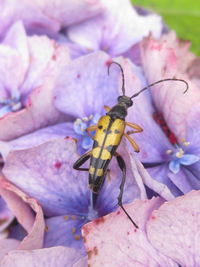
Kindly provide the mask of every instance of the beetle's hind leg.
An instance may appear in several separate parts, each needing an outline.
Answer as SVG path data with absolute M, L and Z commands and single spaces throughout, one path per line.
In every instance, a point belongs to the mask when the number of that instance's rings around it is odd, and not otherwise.
M 122 157 L 117 153 L 115 153 L 115 158 L 116 156 L 117 161 L 122 172 L 122 180 L 120 186 L 120 192 L 118 198 L 118 204 L 122 209 L 127 216 L 135 227 L 138 228 L 139 228 L 135 222 L 133 221 L 131 217 L 125 209 L 122 203 L 122 200 L 124 188 L 126 177 L 126 166 L 124 161 Z

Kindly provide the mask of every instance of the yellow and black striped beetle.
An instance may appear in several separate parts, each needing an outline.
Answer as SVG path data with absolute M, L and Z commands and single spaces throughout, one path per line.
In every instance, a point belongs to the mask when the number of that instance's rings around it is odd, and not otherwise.
M 111 108 L 107 106 L 103 106 L 107 112 L 106 115 L 102 116 L 99 120 L 97 125 L 90 126 L 86 130 L 91 137 L 94 141 L 92 150 L 85 153 L 74 163 L 73 168 L 77 170 L 84 171 L 89 171 L 89 186 L 93 193 L 92 202 L 93 200 L 92 206 L 95 206 L 95 201 L 104 183 L 109 164 L 113 156 L 115 156 L 117 160 L 119 166 L 122 172 L 122 180 L 120 186 L 120 192 L 118 196 L 118 204 L 122 209 L 136 228 L 138 228 L 137 224 L 133 220 L 124 207 L 122 203 L 122 199 L 123 193 L 126 177 L 126 166 L 125 162 L 121 156 L 116 151 L 120 143 L 123 136 L 125 136 L 131 144 L 135 151 L 135 152 L 139 152 L 139 147 L 136 143 L 130 136 L 130 134 L 142 132 L 143 130 L 139 125 L 125 121 L 127 114 L 127 109 L 133 105 L 132 99 L 137 96 L 142 92 L 152 86 L 165 81 L 180 81 L 186 83 L 186 89 L 184 93 L 188 90 L 188 84 L 185 80 L 173 78 L 169 78 L 160 80 L 149 85 L 145 87 L 130 97 L 125 95 L 125 82 L 124 73 L 122 68 L 120 64 L 116 62 L 111 62 L 108 68 L 108 75 L 111 64 L 116 64 L 120 68 L 122 76 L 122 91 L 123 95 L 118 97 L 118 104 L 117 104 Z M 90 164 L 89 168 L 81 168 L 81 167 L 90 157 Z M 130 126 L 133 130 L 125 133 L 126 126 Z M 89 133 L 93 131 L 97 131 L 96 132 L 93 138 Z

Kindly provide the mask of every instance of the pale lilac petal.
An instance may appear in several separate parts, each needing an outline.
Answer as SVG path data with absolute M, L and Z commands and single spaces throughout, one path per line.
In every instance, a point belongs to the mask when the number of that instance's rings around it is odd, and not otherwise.
M 169 189 L 171 197 L 172 195 L 174 199 L 174 196 L 179 196 L 181 193 L 180 189 L 169 179 L 169 173 L 173 173 L 170 171 L 167 163 L 165 163 L 158 166 L 147 168 L 146 169 L 148 172 L 150 176 L 154 181 L 152 181 L 153 182 L 151 186 L 151 182 L 151 179 L 148 179 L 149 185 L 148 187 L 153 189 L 154 190 L 152 187 L 155 183 L 155 181 L 159 183 L 160 183 L 161 188 L 164 187 L 164 188 L 166 187 Z M 165 197 L 163 198 L 167 200 L 172 199 L 170 198 L 165 198 Z M 144 165 L 145 167 L 147 166 L 145 165 Z M 157 192 L 156 189 L 155 192 Z
M 1 262 L 1 266 L 8 267 L 13 266 L 13 262 L 15 263 L 15 267 L 20 267 L 24 266 L 35 267 L 33 266 L 43 267 L 47 266 L 52 267 L 77 266 L 75 265 L 81 262 L 83 263 L 79 267 L 84 267 L 85 259 L 81 259 L 83 256 L 79 251 L 72 248 L 68 248 L 60 246 L 58 247 L 47 248 L 35 250 L 14 250 L 10 252 L 5 256 Z
M 144 71 L 149 83 L 151 83 L 164 78 L 170 78 L 177 77 L 175 78 L 185 79 L 189 84 L 189 89 L 184 95 L 183 93 L 186 87 L 183 83 L 176 81 L 172 81 L 164 82 L 152 88 L 152 93 L 155 104 L 158 110 L 163 113 L 165 120 L 167 124 L 175 135 L 181 141 L 182 138 L 186 138 L 186 119 L 189 111 L 195 104 L 199 103 L 200 99 L 199 88 L 195 84 L 191 82 L 186 74 L 179 71 L 178 64 L 178 56 L 177 51 L 172 43 L 167 41 L 168 35 L 162 39 L 158 41 L 150 38 L 143 42 L 142 51 L 142 58 Z M 181 58 L 186 56 L 181 54 Z
M 37 199 L 44 209 L 45 215 L 52 216 L 67 214 L 87 214 L 89 199 L 88 174 L 84 172 L 73 170 L 72 166 L 79 157 L 76 152 L 76 145 L 74 140 L 61 138 L 56 140 L 55 140 L 30 149 L 17 151 L 13 151 L 8 155 L 3 172 L 8 180 L 16 185 L 29 195 Z
M 83 234 L 88 255 L 88 263 L 92 266 L 100 266 L 98 265 L 107 266 L 134 266 L 138 267 L 145 266 L 162 266 L 164 267 L 169 266 L 177 267 L 177 265 L 170 259 L 166 257 L 153 247 L 146 236 L 145 226 L 146 222 L 154 209 L 158 209 L 163 202 L 160 198 L 155 198 L 150 200 L 137 200 L 131 204 L 125 206 L 128 212 L 138 225 L 139 229 L 134 228 L 134 227 L 124 214 L 120 211 L 113 213 L 87 224 L 83 228 Z
M 199 245 L 200 239 L 200 224 L 199 217 L 200 195 L 200 191 L 193 191 L 181 197 L 175 199 L 162 205 L 159 209 L 154 211 L 149 222 L 147 226 L 147 231 L 148 237 L 153 246 L 154 246 L 165 255 L 173 260 L 178 264 L 182 266 L 198 266 L 200 261 L 200 249 Z
M 116 1 L 102 1 L 104 6 L 104 12 L 100 15 L 84 22 L 80 24 L 73 25 L 67 29 L 67 33 L 70 39 L 75 42 L 88 49 L 93 51 L 98 50 L 103 50 L 107 52 L 112 55 L 118 55 L 124 52 L 137 42 L 141 41 L 144 36 L 148 36 L 151 31 L 155 37 L 159 37 L 162 31 L 162 27 L 161 18 L 157 15 L 140 16 L 133 8 L 129 0 L 118 0 Z
M 148 174 L 149 169 L 147 170 L 145 169 L 139 160 L 135 159 L 136 160 L 131 162 L 133 167 L 137 167 L 137 169 L 144 184 L 155 192 L 164 199 L 169 200 L 173 199 L 174 197 L 174 196 L 170 189 L 171 189 L 171 184 L 170 187 L 161 180 L 158 179 L 155 179 L 155 177 L 153 174 L 152 176 Z M 162 178 L 166 180 L 165 174 L 166 172 L 164 168 L 158 168 L 158 172 L 160 172 L 160 177 L 162 180 Z
M 16 90 L 20 91 L 19 87 L 20 87 L 24 80 L 29 62 L 28 63 L 29 57 L 29 53 L 28 42 L 25 30 L 21 22 L 16 22 L 9 30 L 3 42 L 0 46 L 0 55 L 1 59 L 0 66 L 0 83 L 1 91 L 9 91 L 11 95 L 16 95 Z M 1 98 L 2 97 L 2 93 L 0 93 Z
M 46 33 L 53 34 L 51 33 L 56 33 L 62 28 L 70 24 L 82 21 L 83 20 L 92 17 L 101 12 L 101 1 L 97 0 L 88 1 L 88 0 L 75 1 L 73 0 L 61 0 L 57 1 L 53 0 L 47 1 L 48 0 L 30 2 L 29 0 L 24 0 L 20 1 L 20 6 L 15 0 L 11 0 L 1 4 L 1 9 L 0 32 L 1 36 L 10 24 L 20 18 L 24 23 L 29 32 Z

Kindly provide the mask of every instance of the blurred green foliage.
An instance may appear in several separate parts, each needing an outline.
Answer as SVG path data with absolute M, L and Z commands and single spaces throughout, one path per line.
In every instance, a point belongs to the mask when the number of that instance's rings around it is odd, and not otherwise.
M 191 49 L 195 54 L 200 56 L 200 1 L 178 0 L 132 0 L 132 4 L 140 6 L 145 7 L 152 11 L 154 11 L 161 15 L 168 27 L 176 31 L 178 36 L 182 39 L 191 41 Z

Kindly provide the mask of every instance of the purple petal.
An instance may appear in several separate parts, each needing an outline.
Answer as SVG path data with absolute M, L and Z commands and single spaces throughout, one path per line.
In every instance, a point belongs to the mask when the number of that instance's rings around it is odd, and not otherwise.
M 87 213 L 89 198 L 88 177 L 87 173 L 74 170 L 72 167 L 78 157 L 76 150 L 75 141 L 68 139 L 66 140 L 62 139 L 58 139 L 27 150 L 15 151 L 12 152 L 8 155 L 3 172 L 7 178 L 29 195 L 38 200 L 44 209 L 46 215 L 53 216 L 67 214 L 71 214 L 75 215 Z
M 191 168 L 186 168 L 182 167 L 178 174 L 169 173 L 168 176 L 173 183 L 179 190 L 185 194 L 185 193 L 189 192 L 194 189 L 200 189 L 199 173 L 198 172 L 196 177 L 194 172 L 193 169 L 190 171 Z
M 6 157 L 11 150 L 20 150 L 29 148 L 40 145 L 41 144 L 51 140 L 59 138 L 59 137 L 74 136 L 73 126 L 72 123 L 61 123 L 59 124 L 55 124 L 57 125 L 47 127 L 21 137 L 9 142 L 1 142 L 0 140 L 0 151 L 4 159 L 4 161 Z
M 60 80 L 57 82 L 55 96 L 55 105 L 60 111 L 73 116 L 76 118 L 88 117 L 88 116 L 102 113 L 103 107 L 105 105 L 112 105 L 115 103 L 118 92 L 118 77 L 122 78 L 118 68 L 112 70 L 112 74 L 108 77 L 108 64 L 111 58 L 106 54 L 102 52 L 96 52 L 79 58 L 73 61 L 63 72 L 60 76 Z
M 44 247 L 60 246 L 71 247 L 75 248 L 84 253 L 85 251 L 83 244 L 83 240 L 81 232 L 82 227 L 85 222 L 85 218 L 83 217 L 71 215 L 67 215 L 63 216 L 59 216 L 50 218 L 46 220 L 46 225 L 47 229 L 45 235 L 44 243 Z

